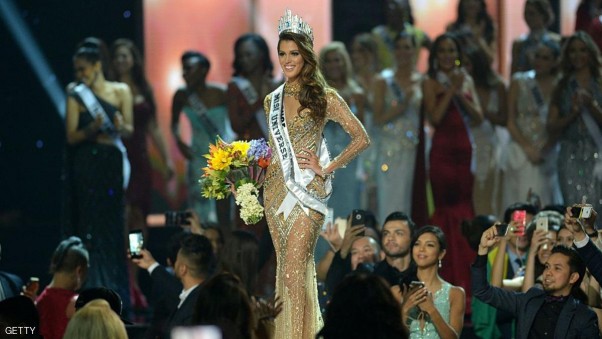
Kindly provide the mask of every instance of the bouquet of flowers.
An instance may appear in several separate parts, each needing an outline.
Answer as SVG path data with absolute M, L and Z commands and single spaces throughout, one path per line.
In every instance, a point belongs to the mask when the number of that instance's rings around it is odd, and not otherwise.
M 247 225 L 257 223 L 263 216 L 264 210 L 258 199 L 259 189 L 264 182 L 266 169 L 270 162 L 272 155 L 271 149 L 263 138 L 249 141 L 235 141 L 229 144 L 218 137 L 217 143 L 209 145 L 209 153 L 203 156 L 208 159 L 208 166 L 202 169 L 204 173 L 200 181 L 202 188 L 202 195 L 206 198 L 223 199 L 234 193 L 236 205 L 241 207 L 240 216 Z

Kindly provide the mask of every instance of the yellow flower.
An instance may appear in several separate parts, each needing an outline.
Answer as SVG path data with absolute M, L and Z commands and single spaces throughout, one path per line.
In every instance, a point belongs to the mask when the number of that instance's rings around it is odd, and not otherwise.
M 235 154 L 238 152 L 238 154 L 237 158 L 244 161 L 247 157 L 247 153 L 250 147 L 250 143 L 245 141 L 233 141 L 231 145 L 232 149 L 232 153 Z
M 208 157 L 208 161 L 211 169 L 218 170 L 222 170 L 230 166 L 232 159 L 232 154 L 226 150 L 222 149 L 216 149 L 212 151 L 211 157 Z

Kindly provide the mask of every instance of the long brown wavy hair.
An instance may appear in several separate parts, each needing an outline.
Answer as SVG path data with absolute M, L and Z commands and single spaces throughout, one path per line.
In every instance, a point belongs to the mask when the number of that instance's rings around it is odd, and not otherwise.
M 574 67 L 569 57 L 570 49 L 569 51 L 570 46 L 573 42 L 578 40 L 583 42 L 587 47 L 589 58 L 589 68 L 591 76 L 597 84 L 601 84 L 602 76 L 600 69 L 602 65 L 600 59 L 600 52 L 596 44 L 594 43 L 589 34 L 582 31 L 577 31 L 564 42 L 562 52 L 560 64 L 560 69 L 562 76 L 554 91 L 552 102 L 556 105 L 560 106 L 563 99 L 562 93 L 567 87 L 574 71 Z
M 299 101 L 301 105 L 298 111 L 299 113 L 306 108 L 310 109 L 310 116 L 315 120 L 323 120 L 326 115 L 326 108 L 327 104 L 326 95 L 326 89 L 328 86 L 318 67 L 318 59 L 313 50 L 312 44 L 306 35 L 289 32 L 284 32 L 279 35 L 278 52 L 280 49 L 280 42 L 286 40 L 295 42 L 304 61 L 304 65 L 299 76 L 299 80 L 302 87 L 299 96 Z

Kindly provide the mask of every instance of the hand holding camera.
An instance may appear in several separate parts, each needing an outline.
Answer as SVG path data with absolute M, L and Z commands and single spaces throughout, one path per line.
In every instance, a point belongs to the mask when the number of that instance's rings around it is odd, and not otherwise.
M 565 224 L 575 237 L 575 241 L 583 240 L 588 232 L 592 232 L 596 231 L 595 225 L 595 221 L 597 217 L 597 213 L 591 204 L 581 203 L 583 204 L 575 204 L 570 207 L 567 207 L 565 215 Z

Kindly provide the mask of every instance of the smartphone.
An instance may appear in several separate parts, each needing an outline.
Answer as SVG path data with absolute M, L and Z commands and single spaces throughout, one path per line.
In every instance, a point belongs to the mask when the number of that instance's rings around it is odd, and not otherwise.
M 425 287 L 425 283 L 421 281 L 412 281 L 409 286 L 409 290 L 416 290 L 416 289 Z
M 351 226 L 361 225 L 365 225 L 365 215 L 363 210 L 357 209 L 352 210 L 352 215 Z M 365 236 L 365 232 L 363 230 L 362 232 L 357 235 L 361 236 Z
M 526 217 L 526 211 L 524 210 L 516 210 L 512 215 L 512 221 L 516 222 L 518 225 L 516 230 L 513 230 L 516 235 L 519 236 L 523 236 L 525 235 Z
M 25 287 L 29 294 L 30 293 L 32 295 L 37 295 L 39 288 L 39 278 L 37 277 L 30 277 L 29 281 Z
M 325 231 L 329 222 L 333 227 L 334 225 L 334 212 L 333 208 L 328 208 L 327 214 L 326 214 L 323 225 L 322 226 L 322 231 Z
M 142 249 L 144 245 L 144 242 L 142 230 L 138 229 L 136 230 L 131 230 L 129 233 L 129 250 L 131 258 L 135 258 L 137 259 L 142 257 L 141 252 Z
M 548 217 L 541 217 L 537 219 L 536 224 L 536 230 L 542 230 L 546 232 L 548 232 Z
M 582 219 L 586 219 L 590 217 L 592 212 L 592 207 L 590 206 L 584 206 L 582 207 L 578 206 L 573 206 L 571 209 L 572 216 L 573 218 Z
M 495 225 L 497 232 L 497 237 L 505 237 L 507 234 L 510 228 L 507 226 L 510 226 L 506 223 L 501 223 Z
M 536 230 L 541 230 L 545 232 L 548 232 L 548 217 L 541 217 L 537 219 L 536 224 Z M 550 247 L 549 246 L 547 242 L 542 245 L 542 249 L 546 250 Z

